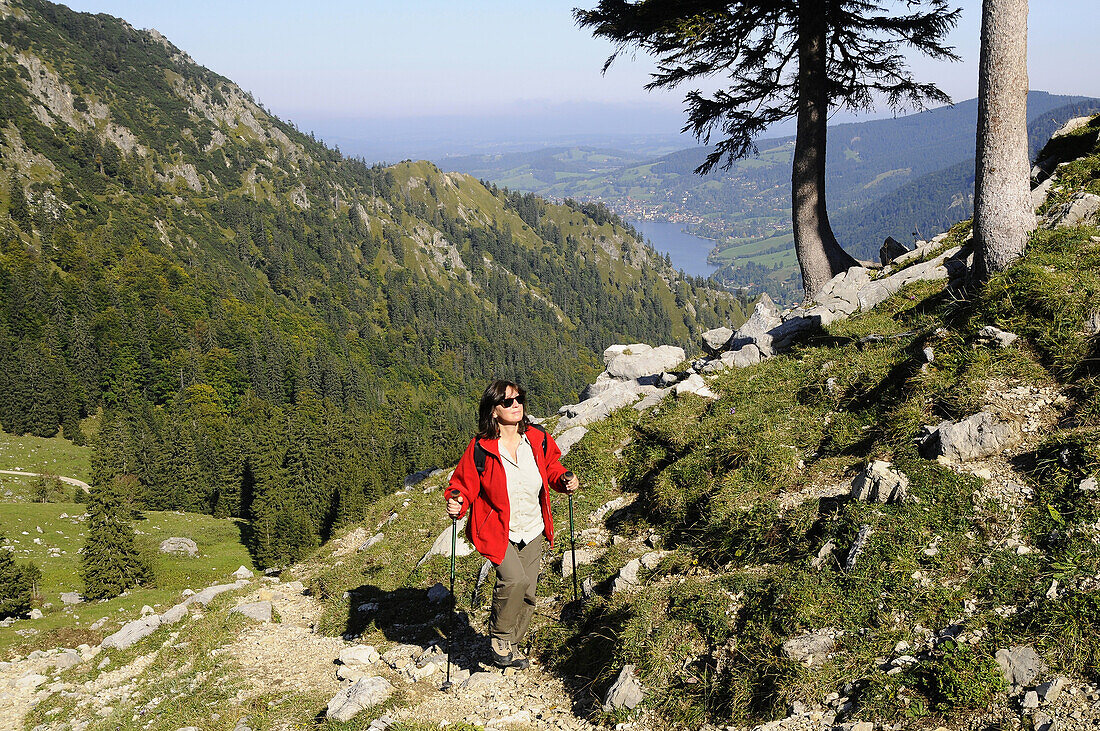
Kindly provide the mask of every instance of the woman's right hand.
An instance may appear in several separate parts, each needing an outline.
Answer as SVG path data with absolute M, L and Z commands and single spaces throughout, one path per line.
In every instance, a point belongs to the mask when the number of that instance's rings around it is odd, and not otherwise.
M 446 501 L 446 508 L 448 516 L 455 520 L 460 515 L 462 508 L 462 499 L 460 494 L 456 491 L 448 491 L 448 498 Z M 450 497 L 450 495 L 454 495 L 454 497 Z

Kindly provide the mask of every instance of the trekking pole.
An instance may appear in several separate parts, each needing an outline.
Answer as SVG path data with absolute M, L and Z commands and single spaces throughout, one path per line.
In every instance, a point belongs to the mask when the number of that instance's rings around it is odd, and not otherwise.
M 568 495 L 569 513 L 570 537 L 571 547 L 572 573 L 574 596 L 574 602 L 578 601 L 578 581 L 575 550 L 574 513 L 574 502 L 572 493 Z M 563 482 L 567 482 L 573 479 L 574 475 L 571 471 L 567 471 L 563 476 Z
M 456 598 L 454 592 L 455 587 L 456 567 L 457 521 L 457 517 L 452 516 L 452 547 L 450 559 L 450 591 L 452 607 L 452 632 L 446 635 L 446 646 L 447 662 L 446 679 L 440 690 L 447 691 L 451 686 L 452 644 L 451 639 L 454 629 L 454 619 L 457 609 Z M 462 504 L 461 492 L 454 488 L 447 490 L 447 499 L 453 499 Z

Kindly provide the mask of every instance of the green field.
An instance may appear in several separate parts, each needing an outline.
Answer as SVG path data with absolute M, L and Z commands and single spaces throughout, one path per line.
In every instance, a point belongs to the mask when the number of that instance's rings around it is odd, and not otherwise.
M 97 641 L 118 627 L 118 620 L 134 619 L 143 605 L 164 609 L 177 602 L 183 589 L 190 588 L 197 590 L 214 583 L 225 582 L 231 572 L 241 565 L 253 568 L 250 556 L 242 544 L 238 521 L 199 514 L 168 512 L 147 512 L 144 519 L 134 523 L 139 544 L 155 562 L 156 587 L 131 590 L 127 595 L 106 601 L 71 606 L 61 603 L 60 593 L 80 590 L 79 551 L 83 543 L 85 506 L 77 503 L 5 503 L 0 504 L 0 529 L 18 562 L 32 560 L 42 571 L 37 605 L 45 616 L 36 620 L 22 620 L 0 630 L 0 658 L 30 649 Z M 199 556 L 188 558 L 162 554 L 156 549 L 161 541 L 172 536 L 189 537 L 199 545 Z M 98 632 L 89 628 L 95 621 L 106 616 L 114 616 Z
M 0 431 L 0 470 L 20 470 L 30 472 L 43 472 L 75 478 L 90 483 L 91 476 L 90 457 L 92 448 L 85 446 L 78 446 L 60 437 L 46 438 L 31 436 L 17 437 Z M 5 476 L 0 476 L 0 485 L 4 480 Z M 85 426 L 85 433 L 91 433 Z

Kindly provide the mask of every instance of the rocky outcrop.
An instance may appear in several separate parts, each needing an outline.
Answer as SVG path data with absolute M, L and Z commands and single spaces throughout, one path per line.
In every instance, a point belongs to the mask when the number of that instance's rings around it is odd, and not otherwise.
M 1085 192 L 1079 192 L 1068 201 L 1052 208 L 1042 220 L 1042 224 L 1045 228 L 1068 227 L 1078 226 L 1096 220 L 1100 214 L 1100 196 Z
M 450 556 L 451 550 L 452 526 L 448 526 L 444 531 L 439 534 L 431 547 L 420 560 L 417 565 L 418 567 L 428 560 L 431 556 L 436 555 Z M 464 539 L 466 519 L 465 517 L 457 522 L 457 537 L 455 545 L 455 555 L 460 557 L 473 553 L 473 547 Z
M 606 712 L 622 709 L 632 709 L 644 700 L 644 688 L 635 675 L 635 666 L 627 664 L 623 667 L 614 683 L 609 690 L 602 709 Z
M 326 718 L 341 722 L 349 721 L 360 712 L 370 707 L 386 701 L 393 694 L 393 685 L 384 678 L 375 676 L 362 678 L 332 698 L 327 705 Z
M 907 496 L 909 481 L 905 474 L 893 469 L 889 462 L 874 460 L 852 481 L 851 496 L 858 500 L 883 504 L 904 502 Z
M 934 427 L 925 427 L 926 435 L 922 437 L 920 445 L 923 453 L 930 458 L 942 457 L 955 462 L 966 462 L 994 455 L 1019 443 L 1023 435 L 1018 423 L 1000 418 L 984 410 L 958 422 L 945 421 Z

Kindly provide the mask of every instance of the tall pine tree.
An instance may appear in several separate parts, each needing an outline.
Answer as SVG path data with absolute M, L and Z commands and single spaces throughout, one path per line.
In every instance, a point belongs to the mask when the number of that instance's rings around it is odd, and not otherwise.
M 153 573 L 151 563 L 138 549 L 126 504 L 126 485 L 117 478 L 93 488 L 89 499 L 87 533 L 82 553 L 80 574 L 84 584 L 84 599 L 103 599 L 115 597 L 131 587 L 153 583 Z

